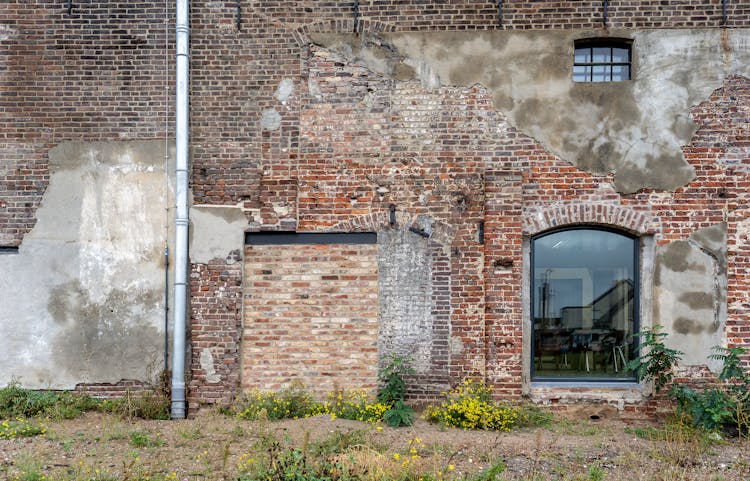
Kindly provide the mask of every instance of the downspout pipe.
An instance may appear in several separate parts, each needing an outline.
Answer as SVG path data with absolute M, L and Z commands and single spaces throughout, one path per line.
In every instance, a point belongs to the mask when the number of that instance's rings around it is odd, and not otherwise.
M 172 371 L 171 390 L 171 419 L 184 419 L 186 415 L 185 358 L 187 299 L 188 235 L 189 218 L 188 213 L 189 98 L 189 0 L 176 0 L 176 94 L 175 119 L 176 151 L 175 184 L 176 216 L 175 221 L 174 286 L 174 307 Z

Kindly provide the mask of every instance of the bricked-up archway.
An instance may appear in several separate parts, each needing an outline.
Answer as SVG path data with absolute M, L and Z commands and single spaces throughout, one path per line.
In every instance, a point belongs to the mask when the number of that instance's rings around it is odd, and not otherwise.
M 378 302 L 378 272 L 376 234 L 312 234 L 274 233 L 270 234 L 248 234 L 245 249 L 245 287 L 241 358 L 242 366 L 241 385 L 243 389 L 279 390 L 299 381 L 316 396 L 322 396 L 336 388 L 374 388 L 377 382 Z
M 450 372 L 462 369 L 464 360 L 472 357 L 452 352 L 452 329 L 451 318 L 456 300 L 466 287 L 462 282 L 451 281 L 451 273 L 462 261 L 455 248 L 455 228 L 432 217 L 395 208 L 392 214 L 388 211 L 379 211 L 349 219 L 330 228 L 334 232 L 378 232 L 378 302 L 379 332 L 378 341 L 379 363 L 381 368 L 389 355 L 408 356 L 415 371 L 407 380 L 408 396 L 412 399 L 433 400 L 449 388 L 457 376 Z M 469 328 L 463 332 L 463 339 L 469 339 Z M 468 252 L 464 245 L 464 253 Z

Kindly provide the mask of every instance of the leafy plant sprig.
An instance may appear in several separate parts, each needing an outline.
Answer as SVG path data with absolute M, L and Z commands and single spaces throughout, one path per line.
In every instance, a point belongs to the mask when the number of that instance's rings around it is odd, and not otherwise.
M 392 355 L 386 358 L 387 364 L 378 372 L 378 379 L 381 383 L 377 398 L 378 402 L 391 407 L 384 413 L 384 419 L 390 427 L 409 426 L 413 424 L 414 418 L 414 413 L 412 408 L 404 403 L 404 399 L 406 394 L 406 381 L 404 377 L 415 374 L 415 370 L 411 366 L 412 359 L 408 357 L 396 355 Z
M 660 332 L 663 326 L 656 325 L 649 329 L 644 329 L 634 335 L 642 338 L 638 356 L 626 364 L 626 369 L 635 371 L 640 379 L 648 381 L 653 380 L 655 392 L 658 392 L 672 381 L 674 377 L 674 368 L 682 358 L 683 352 L 669 348 L 665 345 L 664 338 L 668 337 L 666 333 Z

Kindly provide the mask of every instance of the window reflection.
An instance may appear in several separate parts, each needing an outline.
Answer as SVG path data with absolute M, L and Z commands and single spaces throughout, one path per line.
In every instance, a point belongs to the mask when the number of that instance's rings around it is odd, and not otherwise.
M 532 297 L 533 345 L 534 358 L 533 369 L 535 378 L 633 379 L 633 374 L 624 370 L 624 363 L 633 356 L 633 333 L 637 331 L 637 270 L 636 239 L 615 232 L 593 229 L 572 229 L 552 233 L 533 239 Z

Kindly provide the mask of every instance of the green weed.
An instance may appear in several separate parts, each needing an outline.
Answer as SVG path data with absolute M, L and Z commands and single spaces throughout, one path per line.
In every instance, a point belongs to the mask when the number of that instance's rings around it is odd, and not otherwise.
M 34 436 L 46 433 L 46 427 L 36 421 L 22 418 L 0 421 L 0 439 L 11 439 Z
M 157 447 L 162 446 L 166 443 L 163 440 L 157 437 L 156 438 L 152 437 L 149 433 L 141 431 L 132 431 L 129 435 L 129 442 L 131 446 L 138 447 Z

